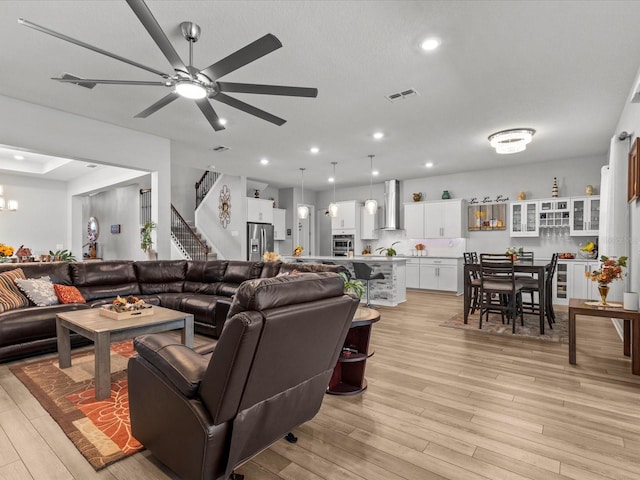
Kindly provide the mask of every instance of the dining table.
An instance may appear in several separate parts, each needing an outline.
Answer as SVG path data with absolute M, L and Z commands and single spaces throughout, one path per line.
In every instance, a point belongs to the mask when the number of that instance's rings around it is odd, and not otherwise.
M 544 259 L 532 260 L 520 259 L 514 262 L 514 273 L 533 274 L 538 282 L 539 314 L 540 334 L 544 335 L 545 324 L 546 302 L 548 299 L 547 294 L 550 292 L 545 292 L 545 273 L 550 269 L 551 259 L 542 260 Z M 469 308 L 471 304 L 472 289 L 471 282 L 471 274 L 476 273 L 480 276 L 480 263 L 468 263 L 464 265 L 464 324 L 468 323 Z

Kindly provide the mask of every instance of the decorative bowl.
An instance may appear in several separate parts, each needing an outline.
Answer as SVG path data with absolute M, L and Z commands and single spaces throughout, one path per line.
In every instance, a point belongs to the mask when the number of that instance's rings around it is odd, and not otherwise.
M 593 259 L 597 258 L 597 253 L 594 249 L 594 251 L 586 251 L 580 250 L 579 249 L 578 254 L 580 258 L 589 259 Z

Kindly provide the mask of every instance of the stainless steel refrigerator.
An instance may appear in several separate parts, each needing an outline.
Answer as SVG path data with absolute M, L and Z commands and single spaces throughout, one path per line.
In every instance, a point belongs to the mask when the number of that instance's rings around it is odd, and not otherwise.
M 265 252 L 270 251 L 274 251 L 274 228 L 272 224 L 254 223 L 247 223 L 247 260 L 252 261 L 261 261 Z

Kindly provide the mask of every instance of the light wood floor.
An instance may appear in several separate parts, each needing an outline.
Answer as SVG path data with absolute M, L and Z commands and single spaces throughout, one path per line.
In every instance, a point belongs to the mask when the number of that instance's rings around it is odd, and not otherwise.
M 317 418 L 295 430 L 299 442 L 294 446 L 281 440 L 239 470 L 249 480 L 268 479 L 310 480 L 319 479 L 353 480 L 438 479 L 580 479 L 640 479 L 640 376 L 630 375 L 630 361 L 622 356 L 622 345 L 610 321 L 578 317 L 578 366 L 568 365 L 567 345 L 489 335 L 443 327 L 439 323 L 462 310 L 462 299 L 453 295 L 409 292 L 407 303 L 395 308 L 380 308 L 382 320 L 374 326 L 373 342 L 377 351 L 367 364 L 368 391 L 354 397 L 327 396 Z M 175 478 L 144 451 L 96 473 L 5 364 L 0 366 L 0 480 L 106 479 L 111 480 Z

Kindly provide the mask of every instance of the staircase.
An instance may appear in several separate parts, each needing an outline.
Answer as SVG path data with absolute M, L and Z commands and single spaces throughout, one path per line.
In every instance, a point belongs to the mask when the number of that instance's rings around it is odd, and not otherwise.
M 217 258 L 216 254 L 212 252 L 212 249 L 197 231 L 197 228 L 192 224 L 186 222 L 172 204 L 171 207 L 171 235 L 178 248 L 186 259 L 191 260 L 212 260 Z

